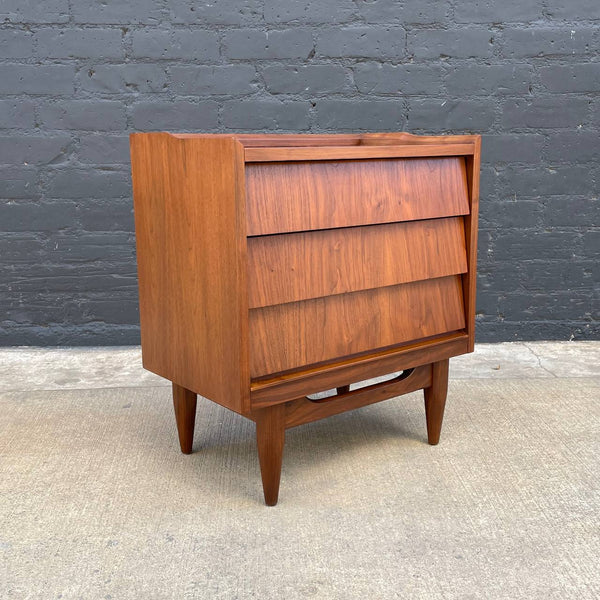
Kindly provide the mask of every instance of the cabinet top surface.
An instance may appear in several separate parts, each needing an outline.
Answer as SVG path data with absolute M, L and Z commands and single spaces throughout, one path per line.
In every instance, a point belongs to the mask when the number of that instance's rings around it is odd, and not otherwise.
M 480 140 L 480 135 L 443 135 L 437 136 L 415 135 L 404 132 L 369 133 L 351 134 L 258 134 L 238 133 L 214 134 L 192 133 L 162 132 L 153 132 L 149 133 L 136 133 L 131 135 L 147 135 L 166 134 L 180 139 L 201 138 L 232 138 L 238 141 L 246 148 L 256 147 L 323 146 L 368 146 L 391 145 L 427 145 L 450 144 L 475 144 Z
M 243 146 L 245 162 L 261 162 L 307 160 L 328 160 L 374 158 L 453 156 L 477 155 L 479 151 L 480 143 L 480 135 L 459 135 L 423 136 L 400 132 L 348 134 L 218 134 L 150 132 L 131 134 L 132 139 L 138 137 L 162 137 L 174 141 L 230 140 Z

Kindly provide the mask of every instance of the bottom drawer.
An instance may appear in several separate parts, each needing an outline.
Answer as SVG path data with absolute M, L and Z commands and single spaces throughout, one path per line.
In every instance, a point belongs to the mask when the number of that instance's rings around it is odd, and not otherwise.
M 408 342 L 465 328 L 465 323 L 462 284 L 460 274 L 434 279 L 260 308 L 250 310 L 249 319 L 250 349 L 250 375 L 254 378 L 324 362 Z

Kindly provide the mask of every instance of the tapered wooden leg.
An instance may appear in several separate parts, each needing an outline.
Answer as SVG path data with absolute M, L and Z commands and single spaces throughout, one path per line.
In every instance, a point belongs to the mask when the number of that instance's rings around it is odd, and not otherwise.
M 257 444 L 265 502 L 269 506 L 277 505 L 279 489 L 285 433 L 285 404 L 279 404 L 261 410 L 257 413 L 256 424 Z
M 428 440 L 429 444 L 434 445 L 438 444 L 440 436 L 447 394 L 449 360 L 446 359 L 432 364 L 432 385 L 424 390 L 425 406 Z
M 185 388 L 173 383 L 172 387 L 173 391 L 173 401 L 181 451 L 185 454 L 190 454 L 192 450 L 196 412 L 197 400 L 197 394 Z

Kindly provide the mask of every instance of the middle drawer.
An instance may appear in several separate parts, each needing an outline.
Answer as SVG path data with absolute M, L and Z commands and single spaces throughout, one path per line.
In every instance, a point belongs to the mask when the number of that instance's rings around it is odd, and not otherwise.
M 447 218 L 386 224 L 254 237 L 248 239 L 248 270 L 249 308 L 256 308 L 339 294 L 464 273 L 467 269 L 465 237 L 462 217 Z

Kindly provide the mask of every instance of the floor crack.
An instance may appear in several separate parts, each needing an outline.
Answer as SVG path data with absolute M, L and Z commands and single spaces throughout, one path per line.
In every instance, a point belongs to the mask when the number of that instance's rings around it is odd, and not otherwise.
M 555 378 L 557 378 L 557 375 L 553 372 L 545 367 L 543 365 L 540 358 L 533 348 L 525 342 L 522 342 L 523 344 L 535 357 L 537 359 L 538 365 L 542 370 L 546 372 L 550 375 Z

